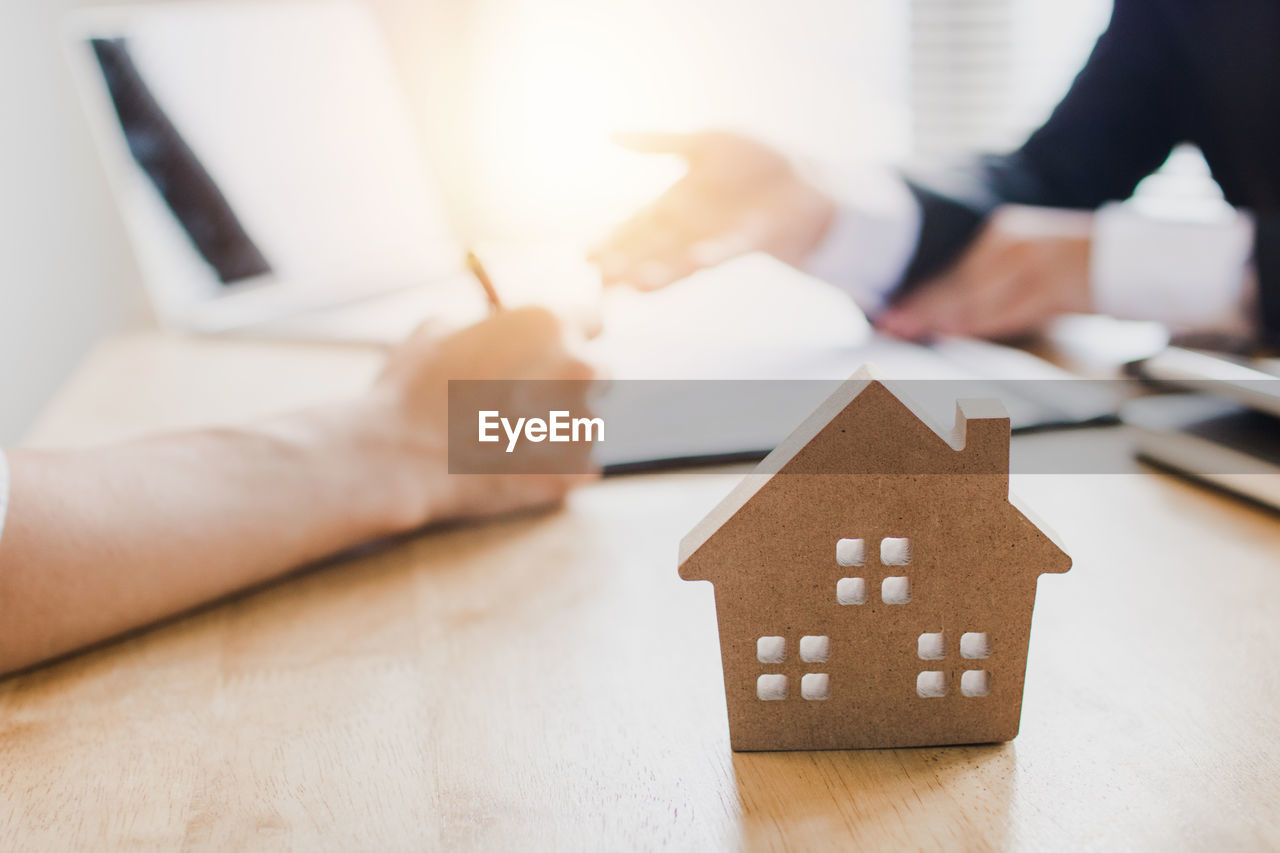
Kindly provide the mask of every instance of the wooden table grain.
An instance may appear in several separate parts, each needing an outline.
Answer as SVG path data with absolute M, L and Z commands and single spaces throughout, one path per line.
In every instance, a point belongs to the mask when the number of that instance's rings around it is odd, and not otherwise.
M 1042 577 L 1034 622 L 1021 735 L 1009 744 L 961 748 L 734 755 L 729 746 L 710 586 L 676 579 L 676 542 L 731 486 L 743 469 L 616 478 L 580 491 L 562 512 L 440 530 L 324 566 L 36 671 L 0 681 L 0 849 L 590 850 L 1041 849 L 1258 849 L 1280 847 L 1280 525 L 1274 515 L 1136 466 L 1132 474 L 1016 476 L 1013 485 L 1067 540 L 1076 562 L 1070 575 Z M 30 435 L 31 444 L 82 444 L 199 422 L 237 420 L 345 393 L 367 379 L 378 361 L 370 350 L 140 336 L 112 341 L 89 359 Z M 1090 441 L 1090 433 L 1072 433 L 1020 441 Z

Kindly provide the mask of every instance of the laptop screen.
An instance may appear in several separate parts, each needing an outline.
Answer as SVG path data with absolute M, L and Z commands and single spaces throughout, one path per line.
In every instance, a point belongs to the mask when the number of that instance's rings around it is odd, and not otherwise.
M 147 175 L 170 211 L 207 264 L 212 267 L 221 282 L 226 284 L 271 272 L 270 265 L 253 239 L 249 236 L 215 181 L 157 101 L 132 59 L 127 38 L 108 39 L 96 38 L 91 43 L 132 157 Z
M 219 289 L 267 275 L 292 282 L 340 282 L 414 284 L 456 270 L 460 255 L 438 194 L 423 165 L 425 159 L 379 31 L 361 6 L 343 2 L 163 5 L 135 8 L 126 19 L 85 35 L 127 157 L 120 160 L 136 193 L 149 194 L 147 216 L 121 202 L 134 243 L 181 242 L 181 248 Z M 173 258 L 173 245 L 151 255 Z

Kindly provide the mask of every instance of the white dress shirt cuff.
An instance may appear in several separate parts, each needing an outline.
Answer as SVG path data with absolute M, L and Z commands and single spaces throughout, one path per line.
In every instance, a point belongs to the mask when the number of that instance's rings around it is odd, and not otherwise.
M 1248 269 L 1254 240 L 1254 223 L 1249 215 L 1225 207 L 1220 215 L 1202 220 L 1175 220 L 1152 217 L 1138 210 L 1133 203 L 1115 203 L 1102 206 L 1095 215 L 1090 270 L 1094 304 L 1099 312 L 1122 318 L 1157 320 L 1177 330 L 1205 331 L 1240 328 L 1246 322 Z
M 4 451 L 0 448 L 0 538 L 3 538 L 6 517 L 9 504 L 10 484 L 9 466 Z
M 903 180 L 889 169 L 868 167 L 839 177 L 824 174 L 819 183 L 836 197 L 838 208 L 831 226 L 804 265 L 805 271 L 846 291 L 863 310 L 870 314 L 877 312 L 900 282 L 910 261 L 917 242 L 922 216 L 918 203 Z

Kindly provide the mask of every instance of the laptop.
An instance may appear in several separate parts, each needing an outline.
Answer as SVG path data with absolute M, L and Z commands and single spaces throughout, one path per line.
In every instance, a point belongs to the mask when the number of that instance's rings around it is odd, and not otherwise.
M 426 166 L 383 37 L 367 9 L 355 2 L 315 0 L 308 2 L 191 2 L 79 10 L 66 19 L 65 36 L 87 117 L 154 310 L 162 326 L 180 331 L 227 332 L 382 341 L 401 339 L 425 316 L 464 322 L 484 315 L 484 296 L 465 272 L 463 247 L 451 228 L 439 188 Z
M 1272 358 L 1250 358 L 1172 346 L 1131 366 L 1131 373 L 1164 389 L 1182 391 L 1137 399 L 1125 404 L 1121 411 L 1122 419 L 1133 429 L 1136 451 L 1144 460 L 1280 511 L 1280 360 Z

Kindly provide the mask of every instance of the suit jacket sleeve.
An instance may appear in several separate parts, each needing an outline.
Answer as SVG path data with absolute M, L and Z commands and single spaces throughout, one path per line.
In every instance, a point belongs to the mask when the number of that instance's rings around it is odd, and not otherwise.
M 1261 332 L 1263 341 L 1274 350 L 1280 351 L 1280 214 L 1270 213 L 1255 217 L 1254 263 L 1257 277 Z
M 1185 91 L 1173 38 L 1159 8 L 1160 0 L 1116 0 L 1111 21 L 1066 95 L 1049 118 L 1020 149 L 1005 155 L 981 157 L 962 167 L 931 176 L 905 176 L 922 212 L 919 241 L 902 279 L 902 290 L 941 271 L 960 253 L 996 206 L 1008 203 L 1087 209 L 1130 196 L 1139 181 L 1162 164 L 1182 135 L 1178 113 L 1179 93 Z

